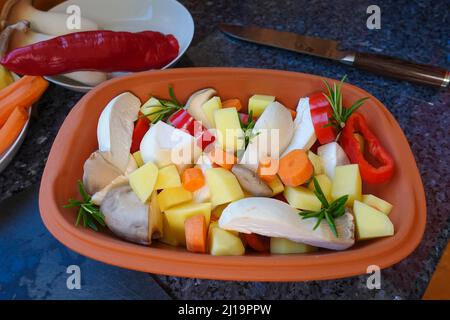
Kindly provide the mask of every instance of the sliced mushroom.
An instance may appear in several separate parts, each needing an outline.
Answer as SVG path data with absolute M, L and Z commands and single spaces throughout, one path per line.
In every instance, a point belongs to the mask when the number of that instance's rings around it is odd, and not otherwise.
M 128 177 L 121 175 L 117 177 L 110 183 L 105 187 L 99 191 L 92 195 L 91 201 L 95 204 L 99 206 L 101 205 L 108 192 L 114 188 L 121 186 L 126 185 L 130 182 L 129 181 Z
M 318 247 L 326 248 L 334 250 L 344 250 L 352 246 L 355 242 L 354 231 L 355 228 L 353 215 L 348 211 L 342 216 L 334 220 L 339 237 L 335 237 L 330 228 L 324 219 L 315 231 L 314 228 L 317 220 L 313 218 L 309 219 L 302 219 L 297 210 L 286 203 L 272 198 L 254 197 L 239 200 L 228 205 L 222 213 L 219 219 L 219 226 L 224 229 L 246 233 L 254 233 L 264 235 L 270 237 L 285 238 L 295 242 L 303 243 Z
M 249 193 L 255 196 L 264 197 L 271 197 L 273 193 L 271 188 L 264 183 L 253 171 L 241 165 L 238 164 L 233 166 L 231 171 L 233 172 L 240 184 L 243 189 Z
M 83 182 L 87 192 L 92 195 L 98 192 L 104 188 L 109 184 L 116 178 L 123 173 L 117 168 L 105 159 L 102 152 L 98 151 L 93 152 L 84 164 Z
M 202 105 L 218 93 L 213 88 L 206 88 L 193 93 L 186 103 L 187 109 L 191 116 L 195 118 L 195 120 L 202 122 L 205 127 L 208 127 L 208 120 L 202 108 Z

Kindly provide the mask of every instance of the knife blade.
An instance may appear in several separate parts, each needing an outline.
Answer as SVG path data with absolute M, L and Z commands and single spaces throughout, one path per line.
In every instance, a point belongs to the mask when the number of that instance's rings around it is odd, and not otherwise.
M 384 55 L 341 50 L 339 41 L 325 39 L 297 34 L 295 33 L 251 26 L 244 26 L 225 24 L 220 24 L 220 30 L 231 37 L 253 43 L 287 50 L 295 52 L 334 60 L 371 72 L 417 83 L 438 86 L 447 87 L 450 81 L 450 72 L 444 69 L 435 66 L 425 65 L 399 59 Z

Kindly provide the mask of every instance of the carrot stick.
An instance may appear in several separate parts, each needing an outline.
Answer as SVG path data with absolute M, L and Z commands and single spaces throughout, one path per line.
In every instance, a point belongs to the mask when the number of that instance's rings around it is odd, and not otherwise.
M 214 148 L 209 154 L 209 156 L 212 162 L 224 168 L 224 169 L 231 170 L 232 166 L 237 163 L 237 158 L 232 154 L 228 153 L 224 151 L 220 148 Z
M 43 77 L 25 76 L 24 77 L 0 91 L 0 127 L 3 126 L 15 108 L 27 108 L 29 107 L 38 100 L 48 87 L 48 83 Z
M 238 112 L 242 109 L 242 105 L 240 100 L 238 99 L 229 99 L 222 102 L 222 108 L 228 108 L 235 107 Z
M 242 235 L 246 242 L 249 247 L 256 251 L 261 252 L 269 252 L 270 250 L 270 238 L 268 237 L 257 234 L 252 233 L 250 234 L 242 234 Z
M 188 168 L 183 172 L 182 177 L 182 184 L 184 188 L 185 189 L 189 191 L 193 192 L 201 188 L 205 183 L 205 179 L 203 174 L 200 168 Z
M 12 145 L 19 135 L 26 123 L 28 119 L 28 112 L 23 108 L 15 108 L 14 110 L 4 125 L 0 130 L 0 154 L 3 154 Z
M 268 183 L 272 182 L 276 177 L 277 172 L 279 167 L 279 160 L 268 157 L 264 157 L 260 160 L 259 165 L 257 171 L 258 176 L 264 181 Z
M 286 155 L 280 160 L 278 174 L 284 184 L 288 186 L 298 186 L 305 183 L 310 179 L 313 174 L 313 166 L 308 157 L 306 151 L 299 149 L 297 149 L 290 152 Z
M 204 215 L 196 215 L 185 220 L 185 230 L 186 242 L 187 250 L 191 252 L 204 253 L 206 252 L 206 243 L 207 231 L 205 219 Z

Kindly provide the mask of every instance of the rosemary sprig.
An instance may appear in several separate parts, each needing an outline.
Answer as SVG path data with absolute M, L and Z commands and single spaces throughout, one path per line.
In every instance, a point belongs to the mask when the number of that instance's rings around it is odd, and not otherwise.
M 363 105 L 365 100 L 369 99 L 369 97 L 365 97 L 358 100 L 351 106 L 348 108 L 343 107 L 342 98 L 342 85 L 345 81 L 347 77 L 345 74 L 339 85 L 333 84 L 333 87 L 330 86 L 327 81 L 323 79 L 323 81 L 327 89 L 327 93 L 323 93 L 323 94 L 330 104 L 333 111 L 333 116 L 329 119 L 329 123 L 324 126 L 334 126 L 338 131 L 342 130 L 345 126 L 345 124 L 350 115 L 359 109 Z
M 64 208 L 79 208 L 77 218 L 75 224 L 77 227 L 81 222 L 85 228 L 90 228 L 96 231 L 98 231 L 97 223 L 98 224 L 103 227 L 105 227 L 104 215 L 100 211 L 99 207 L 92 203 L 91 198 L 85 190 L 83 183 L 80 181 L 78 181 L 78 186 L 79 192 L 82 197 L 82 201 L 71 199 L 68 200 L 68 204 L 64 205 Z
M 259 135 L 259 132 L 253 132 L 256 122 L 257 121 L 253 119 L 253 111 L 251 110 L 248 114 L 248 123 L 246 124 L 243 123 L 240 117 L 239 118 L 240 126 L 244 133 L 244 136 L 239 139 L 244 139 L 244 147 L 241 149 L 237 150 L 237 156 L 239 159 L 253 138 Z
M 318 211 L 314 211 L 304 210 L 298 213 L 303 219 L 316 218 L 317 220 L 316 224 L 314 225 L 313 230 L 317 229 L 321 223 L 323 219 L 325 219 L 336 238 L 339 236 L 334 220 L 344 215 L 345 213 L 345 204 L 348 198 L 348 195 L 345 195 L 337 199 L 330 203 L 327 200 L 316 178 L 314 176 L 313 180 L 314 186 L 314 193 L 320 201 L 322 205 L 322 209 Z
M 156 116 L 152 121 L 152 125 L 160 121 L 163 121 L 170 117 L 172 114 L 181 109 L 184 108 L 184 105 L 181 105 L 178 101 L 174 93 L 172 85 L 169 85 L 169 92 L 170 100 L 156 98 L 162 106 L 163 107 L 143 116 L 145 117 L 157 115 Z

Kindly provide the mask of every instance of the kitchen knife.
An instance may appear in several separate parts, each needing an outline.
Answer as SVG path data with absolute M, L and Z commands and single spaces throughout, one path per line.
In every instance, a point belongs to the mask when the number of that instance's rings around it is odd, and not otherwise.
M 340 43 L 336 41 L 301 35 L 294 33 L 256 27 L 252 26 L 246 27 L 237 25 L 221 24 L 220 29 L 226 34 L 232 37 L 254 43 L 288 50 L 301 53 L 334 60 L 374 73 L 412 82 L 437 86 L 447 87 L 450 80 L 450 72 L 444 69 L 434 66 L 419 64 L 400 59 L 378 54 L 349 51 L 344 51 L 340 49 Z

